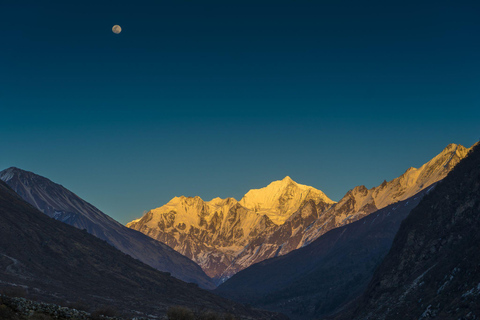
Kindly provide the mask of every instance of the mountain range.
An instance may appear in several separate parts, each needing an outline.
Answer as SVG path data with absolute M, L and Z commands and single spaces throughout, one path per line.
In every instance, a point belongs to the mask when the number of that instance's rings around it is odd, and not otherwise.
M 343 310 L 351 310 L 346 315 L 342 313 L 342 319 L 353 319 L 352 310 L 357 300 L 363 301 L 356 310 L 359 314 L 359 319 L 419 318 L 423 313 L 425 318 L 439 313 L 439 305 L 423 304 L 426 309 L 406 316 L 402 309 L 408 309 L 414 298 L 410 298 L 410 302 L 401 303 L 402 297 L 391 298 L 391 291 L 399 286 L 398 274 L 403 274 L 407 283 L 401 286 L 398 292 L 405 295 L 411 291 L 416 282 L 408 283 L 414 273 L 416 278 L 420 273 L 410 267 L 419 257 L 419 253 L 414 257 L 408 256 L 415 250 L 415 246 L 404 249 L 405 259 L 410 259 L 409 266 L 387 271 L 381 279 L 372 278 L 380 264 L 389 251 L 403 220 L 409 217 L 408 221 L 413 219 L 410 215 L 420 214 L 417 206 L 425 210 L 424 198 L 431 204 L 429 209 L 442 207 L 446 217 L 441 219 L 445 224 L 431 222 L 436 220 L 434 211 L 420 225 L 410 222 L 416 228 L 417 241 L 423 242 L 423 235 L 429 235 L 434 246 L 430 247 L 429 255 L 437 252 L 437 246 L 434 237 L 435 233 L 449 234 L 452 230 L 447 230 L 451 225 L 445 220 L 456 212 L 462 212 L 465 208 L 463 196 L 470 200 L 469 205 L 473 205 L 480 197 L 474 182 L 479 173 L 475 171 L 473 148 L 467 157 L 460 162 L 463 168 L 470 162 L 469 169 L 454 169 L 443 179 L 402 201 L 397 202 L 374 212 L 352 223 L 330 230 L 310 244 L 285 255 L 265 260 L 239 272 L 218 287 L 215 293 L 262 308 L 282 312 L 294 319 L 328 318 Z M 448 284 L 459 270 L 454 267 L 461 262 L 459 257 L 467 251 L 478 249 L 478 242 L 470 238 L 454 255 L 451 251 L 442 258 L 444 281 Z M 376 297 L 366 308 L 365 300 L 371 299 L 368 290 L 363 299 L 359 298 L 368 286 L 373 291 L 382 295 L 381 299 Z M 394 247 L 385 260 L 393 259 L 389 267 L 394 268 L 406 262 L 400 261 L 397 253 L 393 254 Z M 447 297 L 452 296 L 451 291 L 442 299 L 434 299 L 434 293 L 430 292 L 429 300 L 446 302 Z M 432 197 L 444 199 L 443 205 L 433 204 Z M 471 290 L 476 284 L 464 274 L 463 279 L 467 279 Z M 455 186 L 451 181 L 460 181 L 465 179 L 465 185 Z M 453 195 L 461 198 L 459 203 L 450 203 Z M 474 300 L 478 292 L 473 289 L 470 301 Z M 441 294 L 443 288 L 437 283 L 437 294 Z M 422 293 L 414 296 L 420 300 L 424 299 Z M 475 210 L 467 218 L 474 220 Z M 463 231 L 455 230 L 459 236 L 463 238 Z M 465 235 L 473 235 L 474 230 L 466 231 Z M 435 191 L 440 184 L 441 196 Z M 464 225 L 466 221 L 457 221 L 457 225 Z M 369 309 L 367 313 L 360 311 L 362 307 Z M 423 268 L 421 272 L 428 272 L 427 268 Z M 389 281 L 385 286 L 382 281 Z M 395 313 L 389 310 L 396 308 Z M 458 301 L 452 304 L 458 306 Z M 467 192 L 466 187 L 472 188 Z
M 282 180 L 273 182 L 265 188 L 251 190 L 239 201 L 232 198 L 223 199 L 217 198 L 207 202 L 198 197 L 175 197 L 165 205 L 149 211 L 142 217 L 127 224 L 127 227 L 137 230 L 168 245 L 199 264 L 208 275 L 216 280 L 217 285 L 241 270 L 266 259 L 284 255 L 311 243 L 330 230 L 353 222 L 389 205 L 409 198 L 444 178 L 458 162 L 466 156 L 469 149 L 460 145 L 450 144 L 439 154 L 419 168 L 410 168 L 399 177 L 370 189 L 363 186 L 354 187 L 338 203 L 331 200 L 321 191 L 314 188 L 296 183 L 288 176 Z
M 332 201 L 320 190 L 296 183 L 288 176 L 261 189 L 252 189 L 239 201 L 233 198 L 204 201 L 199 197 L 175 197 L 164 206 L 151 210 L 125 227 L 62 186 L 36 174 L 12 167 L 0 173 L 0 286 L 23 286 L 34 297 L 53 302 L 83 299 L 96 306 L 110 302 L 127 314 L 143 311 L 163 315 L 169 306 L 180 304 L 196 310 L 207 309 L 233 313 L 240 317 L 272 319 L 283 317 L 275 312 L 281 312 L 294 319 L 330 318 L 345 319 L 423 319 L 430 317 L 474 319 L 480 309 L 477 270 L 478 233 L 480 154 L 478 147 L 467 148 L 452 144 L 419 168 L 410 168 L 399 177 L 369 189 L 364 186 L 353 187 L 339 202 Z M 173 277 L 211 289 L 220 284 L 214 295 Z M 273 312 L 255 310 L 226 299 L 231 299 Z
M 29 297 L 43 301 L 58 303 L 74 303 L 81 300 L 92 309 L 107 305 L 115 308 L 125 315 L 136 316 L 153 314 L 159 316 L 165 315 L 168 307 L 181 304 L 194 310 L 212 310 L 222 313 L 230 313 L 245 319 L 272 319 L 278 316 L 271 313 L 255 310 L 219 297 L 193 284 L 186 283 L 171 276 L 167 273 L 159 271 L 121 252 L 109 244 L 85 231 L 53 219 L 44 214 L 26 202 L 1 180 L 0 183 L 0 289 L 7 287 L 21 287 L 25 289 Z
M 264 309 L 279 311 L 288 315 L 293 319 L 306 319 L 319 318 L 335 313 L 361 294 L 365 289 L 373 275 L 374 271 L 388 251 L 402 221 L 421 200 L 426 193 L 432 190 L 433 186 L 405 200 L 394 203 L 352 223 L 332 229 L 308 245 L 281 256 L 268 259 L 240 271 L 218 287 L 214 292 L 223 296 Z
M 141 219 L 127 224 L 129 228 L 135 229 L 166 244 L 200 264 L 208 275 L 214 278 L 222 275 L 226 269 L 237 263 L 235 259 L 248 244 L 256 240 L 261 234 L 272 232 L 278 225 L 273 221 L 280 223 L 293 213 L 303 202 L 308 201 L 323 202 L 330 206 L 333 202 L 321 192 L 311 187 L 300 185 L 287 177 L 281 181 L 277 181 L 262 189 L 249 191 L 246 196 L 239 201 L 232 198 L 222 199 L 216 198 L 208 202 L 203 201 L 200 197 L 176 197 L 164 206 L 150 211 Z

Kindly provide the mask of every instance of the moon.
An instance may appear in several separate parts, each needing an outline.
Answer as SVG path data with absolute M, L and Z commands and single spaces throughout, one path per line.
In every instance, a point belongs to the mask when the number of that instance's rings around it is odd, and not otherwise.
M 118 25 L 114 25 L 112 28 L 112 32 L 116 34 L 119 34 L 122 30 L 120 26 Z

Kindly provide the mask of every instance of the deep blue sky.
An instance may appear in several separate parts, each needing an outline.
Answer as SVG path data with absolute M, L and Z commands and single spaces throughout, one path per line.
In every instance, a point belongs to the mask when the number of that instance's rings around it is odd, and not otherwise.
M 178 195 L 199 195 L 204 199 L 232 196 L 238 199 L 251 188 L 258 188 L 288 175 L 298 182 L 318 187 L 334 200 L 338 200 L 352 187 L 361 184 L 371 187 L 401 174 L 410 166 L 420 166 L 452 142 L 469 146 L 480 139 L 480 1 L 188 1 L 1 1 L 0 6 L 0 169 L 15 166 L 41 174 L 65 186 L 110 215 L 124 223 Z M 110 30 L 115 23 L 122 26 L 123 32 L 116 36 Z

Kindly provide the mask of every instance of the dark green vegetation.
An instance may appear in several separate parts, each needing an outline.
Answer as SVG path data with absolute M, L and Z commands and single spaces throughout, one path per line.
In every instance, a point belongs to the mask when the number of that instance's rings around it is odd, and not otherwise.
M 86 232 L 50 218 L 22 200 L 11 188 L 0 180 L 0 287 L 9 286 L 15 284 L 24 286 L 30 298 L 56 303 L 73 302 L 82 300 L 94 309 L 107 305 L 114 307 L 120 314 L 127 315 L 138 312 L 161 315 L 166 313 L 169 306 L 176 305 L 183 305 L 195 310 L 214 310 L 220 312 L 229 312 L 239 316 L 250 316 L 254 318 L 274 318 L 272 314 L 254 310 L 221 298 L 199 288 L 195 285 L 186 283 L 148 266 L 119 251 L 105 242 Z
M 55 183 L 48 179 L 31 172 L 12 167 L 0 172 L 0 179 L 4 180 L 11 188 L 27 202 L 50 217 L 86 231 L 107 242 L 121 251 L 161 271 L 169 272 L 175 277 L 184 281 L 196 283 L 201 287 L 208 289 L 212 289 L 216 286 L 196 263 L 162 243 L 151 238 L 139 232 L 126 227 L 105 214 L 89 203 L 85 201 L 72 192 L 60 185 Z
M 466 159 L 461 161 L 454 169 L 432 192 L 428 194 L 403 222 L 396 236 L 391 249 L 376 272 L 366 291 L 356 305 L 346 312 L 338 316 L 339 319 L 478 319 L 480 315 L 480 149 L 478 144 Z
M 214 291 L 218 294 L 263 308 L 284 312 L 293 318 L 308 319 L 330 314 L 340 309 L 363 292 L 377 267 L 389 249 L 401 222 L 419 202 L 427 191 L 426 189 L 413 197 L 379 210 L 360 220 L 339 228 L 331 230 L 309 245 L 285 255 L 258 263 L 238 273 Z

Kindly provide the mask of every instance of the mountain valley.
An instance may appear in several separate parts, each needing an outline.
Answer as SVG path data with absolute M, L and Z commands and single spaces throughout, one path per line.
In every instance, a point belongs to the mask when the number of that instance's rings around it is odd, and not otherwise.
M 36 174 L 13 167 L 0 172 L 4 232 L 0 265 L 0 286 L 24 286 L 32 297 L 43 295 L 42 301 L 56 302 L 87 298 L 90 304 L 100 306 L 111 300 L 124 313 L 136 312 L 135 305 L 143 311 L 164 315 L 169 307 L 179 304 L 194 310 L 216 310 L 254 319 L 283 319 L 282 313 L 293 319 L 340 318 L 368 319 L 372 315 L 389 318 L 393 315 L 389 310 L 378 308 L 372 311 L 370 292 L 376 292 L 372 284 L 376 282 L 387 262 L 399 258 L 391 253 L 397 245 L 404 223 L 434 194 L 439 187 L 445 193 L 445 177 L 450 177 L 459 163 L 468 162 L 472 149 L 452 144 L 419 168 L 410 168 L 399 177 L 369 189 L 364 186 L 353 187 L 339 202 L 333 201 L 318 189 L 297 183 L 288 176 L 261 189 L 251 189 L 241 200 L 216 198 L 205 202 L 199 197 L 176 196 L 164 206 L 151 210 L 142 217 L 123 226 L 64 187 Z M 76 273 L 80 260 L 85 261 L 85 278 L 70 279 L 67 274 Z M 33 251 L 21 254 L 18 245 L 26 241 Z M 73 249 L 64 246 L 68 237 L 79 250 L 77 260 Z M 430 314 L 441 312 L 442 308 L 430 306 L 424 311 Z M 54 255 L 57 251 L 72 262 L 57 261 Z M 395 306 L 380 293 L 381 305 Z M 215 289 L 212 294 L 198 288 L 193 283 L 208 289 Z M 18 215 L 19 219 L 15 225 L 13 215 Z M 54 279 L 52 271 L 62 276 Z M 124 281 L 132 284 L 129 290 Z M 92 245 L 98 240 L 102 245 Z M 406 275 L 401 281 L 409 281 Z
M 169 307 L 181 304 L 195 310 L 213 310 L 224 313 L 232 313 L 244 318 L 272 319 L 277 315 L 252 309 L 219 297 L 192 284 L 186 283 L 171 276 L 167 273 L 159 271 L 121 252 L 97 237 L 69 225 L 48 217 L 23 200 L 9 187 L 0 180 L 0 289 L 12 287 L 23 287 L 32 299 L 56 303 L 74 303 L 81 300 L 94 309 L 103 306 L 112 306 L 123 314 L 131 316 L 154 314 L 165 315 Z

